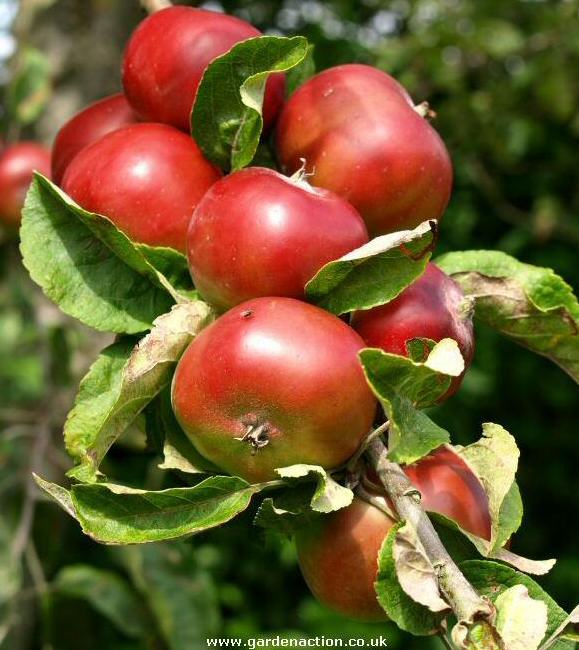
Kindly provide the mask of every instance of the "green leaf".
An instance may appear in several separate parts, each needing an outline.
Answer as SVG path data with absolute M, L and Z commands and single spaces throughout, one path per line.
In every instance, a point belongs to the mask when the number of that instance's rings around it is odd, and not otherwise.
M 33 478 L 40 489 L 42 490 L 64 510 L 68 514 L 75 519 L 78 519 L 76 513 L 71 496 L 70 491 L 63 487 L 54 483 L 48 481 L 33 473 Z
M 401 629 L 414 635 L 421 636 L 431 635 L 437 630 L 443 615 L 433 613 L 426 607 L 415 602 L 404 592 L 398 580 L 393 552 L 394 543 L 398 530 L 404 526 L 404 522 L 399 522 L 390 529 L 380 551 L 378 561 L 379 568 L 375 587 L 378 601 L 390 618 Z
M 354 496 L 352 490 L 339 484 L 320 466 L 299 464 L 275 470 L 285 481 L 291 485 L 290 489 L 281 490 L 275 497 L 266 498 L 261 504 L 254 520 L 254 524 L 266 528 L 271 528 L 286 534 L 290 534 L 314 520 L 321 514 L 327 514 L 351 505 Z
M 524 574 L 504 565 L 484 560 L 469 560 L 460 564 L 459 567 L 469 581 L 478 592 L 495 602 L 498 597 L 509 588 L 519 584 L 526 587 L 531 598 L 542 601 L 547 605 L 547 615 L 548 623 L 546 633 L 547 637 L 554 633 L 557 629 L 567 618 L 567 614 L 536 582 Z
M 58 592 L 68 596 L 85 600 L 97 611 L 110 621 L 123 633 L 132 638 L 144 638 L 147 628 L 146 614 L 137 595 L 130 587 L 125 580 L 115 573 L 87 565 L 70 565 L 61 570 L 53 581 L 53 588 Z
M 465 621 L 460 621 L 455 624 L 451 631 L 451 639 L 454 647 L 466 650 L 507 650 L 496 631 L 491 623 L 484 620 L 469 623 Z
M 480 481 L 488 498 L 491 527 L 491 540 L 485 540 L 461 529 L 462 533 L 473 543 L 481 555 L 503 561 L 527 573 L 542 575 L 549 572 L 555 564 L 555 560 L 531 560 L 517 555 L 502 547 L 520 527 L 523 514 L 523 508 L 519 490 L 515 480 L 519 456 L 519 451 L 512 435 L 499 425 L 486 422 L 483 426 L 483 437 L 478 441 L 466 447 L 456 446 L 452 448 L 468 465 Z
M 579 634 L 576 633 L 570 637 L 566 636 L 557 639 L 553 644 L 546 647 L 545 650 L 564 650 L 577 650 L 577 645 L 579 642 Z M 543 646 L 541 646 L 540 650 L 543 650 Z
M 406 347 L 409 358 L 416 362 L 425 362 L 436 344 L 434 340 L 422 337 L 416 337 L 406 341 Z
M 340 485 L 327 473 L 325 469 L 319 466 L 300 464 L 294 465 L 276 469 L 276 471 L 285 481 L 296 483 L 300 483 L 305 480 L 310 481 L 315 480 L 316 484 L 315 490 L 311 499 L 310 506 L 315 512 L 324 513 L 326 514 L 345 507 L 351 504 L 353 499 L 353 492 L 349 489 Z
M 435 512 L 430 512 L 429 516 L 433 521 L 444 546 L 456 562 L 472 559 L 478 559 L 481 555 L 493 559 L 499 560 L 525 573 L 535 575 L 546 575 L 553 567 L 556 560 L 532 560 L 518 555 L 504 548 L 493 551 L 488 550 L 489 545 L 487 540 L 482 539 L 462 529 L 457 522 Z
M 188 344 L 212 317 L 211 309 L 204 302 L 196 301 L 175 305 L 170 312 L 157 318 L 150 333 L 134 347 L 132 341 L 120 341 L 104 350 L 81 382 L 75 405 L 65 423 L 64 433 L 67 450 L 80 464 L 67 474 L 84 482 L 96 481 L 99 465 L 110 447 L 146 405 L 170 383 L 172 370 Z
M 550 269 L 524 264 L 504 253 L 496 251 L 467 251 L 447 254 L 436 260 L 437 264 L 460 284 L 465 294 L 475 298 L 475 317 L 521 345 L 552 360 L 570 375 L 575 381 L 579 383 L 579 304 L 570 286 Z
M 389 457 L 396 462 L 406 464 L 412 463 L 442 444 L 449 442 L 450 438 L 449 433 L 433 422 L 420 408 L 433 404 L 446 393 L 450 385 L 451 377 L 460 375 L 464 364 L 456 343 L 451 339 L 442 339 L 430 352 L 425 362 L 417 362 L 410 359 L 371 348 L 362 350 L 359 355 L 368 381 L 373 391 L 380 401 L 389 419 Z
M 452 339 L 443 339 L 431 349 L 425 361 L 421 362 L 373 348 L 366 348 L 360 352 L 360 358 L 372 387 L 379 398 L 393 391 L 410 400 L 415 407 L 422 408 L 433 405 L 447 392 L 452 378 L 460 376 L 464 369 L 464 362 L 456 342 Z
M 428 511 L 428 517 L 432 522 L 443 545 L 456 563 L 472 559 L 480 559 L 480 554 L 470 539 L 465 535 L 456 522 L 437 512 L 432 512 Z
M 206 647 L 206 640 L 219 634 L 220 626 L 219 605 L 214 582 L 207 573 L 200 568 L 195 560 L 195 548 L 185 543 L 172 542 L 171 544 L 152 544 L 144 546 L 131 546 L 118 549 L 117 553 L 154 617 L 156 624 L 169 650 L 189 650 Z
M 45 54 L 35 48 L 25 47 L 19 52 L 17 69 L 7 91 L 6 101 L 7 111 L 12 120 L 22 125 L 30 124 L 39 118 L 50 98 L 51 86 L 49 61 Z
M 160 541 L 197 533 L 226 523 L 248 507 L 253 495 L 261 489 L 259 484 L 251 485 L 237 477 L 218 476 L 211 477 L 192 487 L 174 488 L 158 491 L 139 490 L 116 484 L 99 483 L 74 485 L 70 491 L 36 477 L 40 487 L 80 523 L 84 533 L 99 542 L 111 544 L 133 544 Z
M 319 306 L 337 315 L 359 309 L 368 309 L 387 303 L 392 300 L 414 281 L 423 274 L 436 239 L 436 221 L 424 222 L 413 230 L 406 230 L 377 237 L 367 244 L 324 266 L 318 272 L 306 285 L 306 296 Z
M 540 648 L 540 650 L 548 650 L 550 647 L 553 650 L 575 650 L 576 646 L 574 642 L 579 642 L 579 631 L 577 627 L 579 624 L 579 606 L 576 606 L 573 610 L 551 635 Z
M 155 268 L 168 282 L 180 296 L 191 300 L 198 297 L 197 293 L 194 288 L 190 273 L 186 256 L 179 252 L 173 249 L 165 247 L 154 247 L 143 244 L 135 244 L 135 248 L 142 253 L 151 266 Z
M 302 527 L 306 526 L 319 517 L 320 513 L 314 511 L 311 506 L 312 496 L 312 484 L 303 484 L 288 489 L 282 490 L 274 497 L 269 497 L 263 500 L 259 507 L 254 520 L 254 524 L 263 528 L 272 529 L 289 536 Z
M 520 525 L 522 517 L 522 503 L 517 499 L 518 491 L 512 493 L 520 454 L 513 436 L 499 425 L 491 423 L 483 423 L 483 437 L 478 441 L 466 447 L 455 446 L 454 450 L 470 467 L 481 483 L 488 497 L 492 536 L 486 546 L 485 556 L 502 547 Z
M 36 174 L 27 195 L 20 234 L 23 261 L 32 278 L 63 311 L 97 330 L 131 334 L 148 330 L 157 316 L 168 311 L 171 305 L 182 298 L 165 276 L 154 267 L 140 249 L 135 245 L 106 218 L 83 210 L 58 188 L 40 174 Z
M 312 43 L 308 45 L 307 53 L 301 62 L 297 65 L 290 69 L 286 75 L 286 95 L 289 97 L 304 83 L 313 76 L 315 75 L 316 69 L 314 58 L 314 53 L 315 47 Z
M 166 387 L 162 392 L 145 410 L 147 434 L 155 439 L 156 445 L 163 455 L 164 459 L 159 468 L 167 470 L 177 470 L 188 474 L 211 473 L 219 473 L 220 469 L 201 455 L 197 450 L 178 423 L 171 406 L 171 394 L 170 387 Z
M 215 59 L 207 68 L 199 86 L 192 114 L 192 135 L 208 158 L 225 170 L 238 170 L 250 164 L 255 154 L 263 125 L 261 112 L 266 81 L 271 72 L 284 72 L 301 63 L 308 53 L 308 44 L 306 38 L 299 36 L 294 37 L 262 36 L 244 41 L 236 45 L 227 53 Z
M 64 438 L 67 452 L 80 464 L 68 472 L 81 480 L 95 480 L 99 463 L 115 440 L 111 435 L 110 445 L 106 439 L 101 441 L 99 435 L 114 409 L 121 392 L 123 373 L 135 344 L 134 339 L 123 339 L 103 349 L 81 382 L 73 409 L 69 412 L 64 427 Z M 95 455 L 90 457 L 89 452 Z

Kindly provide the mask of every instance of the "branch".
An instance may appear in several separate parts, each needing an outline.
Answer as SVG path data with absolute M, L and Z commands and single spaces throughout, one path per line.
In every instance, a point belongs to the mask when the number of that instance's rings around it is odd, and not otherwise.
M 169 0 L 140 0 L 141 4 L 146 11 L 150 14 L 154 13 L 161 10 L 172 6 L 172 2 Z
M 436 571 L 440 590 L 456 615 L 459 623 L 463 622 L 468 625 L 478 620 L 490 620 L 494 612 L 490 603 L 479 595 L 461 572 L 443 545 L 431 522 L 421 505 L 420 494 L 399 466 L 388 459 L 386 447 L 380 439 L 375 439 L 369 446 L 367 453 L 400 518 L 410 524 L 416 531 L 429 559 Z

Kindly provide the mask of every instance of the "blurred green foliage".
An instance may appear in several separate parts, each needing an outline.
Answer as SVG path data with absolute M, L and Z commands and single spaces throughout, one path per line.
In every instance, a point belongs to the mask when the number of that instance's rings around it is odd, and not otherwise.
M 14 537 L 30 504 L 29 472 L 32 466 L 57 480 L 67 465 L 61 456 L 60 428 L 75 382 L 88 362 L 89 333 L 66 322 L 37 317 L 41 300 L 19 264 L 15 243 L 7 242 L 0 249 L 0 647 L 4 649 L 119 650 L 204 648 L 204 636 L 317 635 L 348 637 L 387 635 L 390 648 L 440 648 L 434 639 L 412 639 L 392 627 L 353 623 L 324 610 L 306 591 L 289 541 L 251 529 L 251 512 L 227 526 L 183 543 L 117 550 L 95 545 L 54 505 L 37 502 L 28 541 L 14 553 Z M 575 0 L 332 0 L 224 0 L 222 6 L 265 29 L 306 35 L 314 44 L 317 69 L 353 61 L 372 63 L 393 74 L 407 86 L 416 101 L 428 100 L 437 114 L 434 124 L 451 150 L 456 176 L 454 194 L 442 227 L 440 251 L 474 248 L 498 248 L 530 263 L 552 267 L 575 287 L 579 287 L 579 188 L 577 164 L 579 145 L 579 3 Z M 577 603 L 579 591 L 579 500 L 577 388 L 557 367 L 479 327 L 476 358 L 459 394 L 432 414 L 461 444 L 479 438 L 482 421 L 500 422 L 516 436 L 522 453 L 519 480 L 526 513 L 522 528 L 513 541 L 513 551 L 535 558 L 559 557 L 555 570 L 539 581 L 567 610 Z M 120 33 L 129 33 L 141 14 L 136 3 L 60 0 L 33 22 L 28 38 L 34 44 L 35 29 L 61 27 L 63 40 L 97 27 L 104 13 L 114 15 Z M 127 475 L 127 482 L 158 489 L 164 481 L 151 452 L 136 453 L 132 439 L 113 448 L 104 470 L 110 475 Z M 115 62 L 102 64 L 100 95 L 112 92 L 118 83 L 118 53 L 122 43 L 106 42 Z M 78 67 L 57 77 L 55 93 L 64 82 L 76 84 L 87 101 L 96 93 Z M 138 603 L 145 623 L 126 626 L 109 611 L 113 605 L 124 611 Z M 39 433 L 49 413 L 49 441 L 36 466 Z M 86 574 L 105 571 L 104 588 L 95 594 Z M 37 99 L 46 92 L 46 81 L 37 84 L 31 76 Z M 23 124 L 25 135 L 34 136 L 34 126 Z

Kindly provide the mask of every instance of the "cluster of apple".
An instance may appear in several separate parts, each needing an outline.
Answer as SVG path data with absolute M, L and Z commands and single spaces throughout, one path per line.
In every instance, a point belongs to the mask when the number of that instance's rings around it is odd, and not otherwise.
M 178 420 L 199 452 L 220 468 L 253 482 L 275 479 L 275 469 L 301 462 L 333 469 L 350 459 L 379 418 L 376 400 L 365 379 L 357 353 L 366 346 L 409 357 L 407 343 L 413 339 L 455 339 L 468 367 L 474 351 L 472 322 L 458 285 L 432 263 L 418 280 L 388 304 L 340 318 L 305 301 L 304 286 L 322 266 L 369 242 L 369 238 L 413 227 L 427 220 L 441 219 L 451 193 L 452 167 L 445 146 L 426 118 L 424 106 L 415 106 L 405 89 L 386 73 L 363 64 L 334 67 L 309 79 L 286 102 L 284 74 L 271 74 L 264 93 L 264 135 L 273 143 L 280 171 L 252 166 L 226 175 L 204 156 L 189 132 L 191 111 L 202 75 L 211 61 L 241 41 L 260 34 L 253 26 L 233 16 L 177 5 L 154 13 L 142 22 L 127 44 L 123 65 L 123 93 L 101 100 L 82 111 L 60 129 L 52 153 L 52 179 L 84 209 L 104 215 L 135 242 L 172 248 L 186 254 L 195 287 L 220 316 L 194 339 L 180 360 L 173 381 L 173 407 Z M 373 590 L 379 547 L 393 521 L 383 511 L 356 498 L 352 505 L 320 520 L 296 536 L 302 572 L 316 597 L 347 615 L 365 618 L 385 618 Z M 440 448 L 405 471 L 422 493 L 425 508 L 444 513 L 478 536 L 490 538 L 488 504 L 482 487 L 467 465 L 450 449 Z M 457 391 L 461 377 L 454 380 L 445 398 Z

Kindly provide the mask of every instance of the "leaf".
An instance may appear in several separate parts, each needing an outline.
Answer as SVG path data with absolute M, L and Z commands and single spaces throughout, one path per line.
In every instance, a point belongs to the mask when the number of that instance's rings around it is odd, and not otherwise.
M 22 125 L 30 124 L 39 118 L 50 98 L 51 88 L 49 59 L 40 51 L 31 47 L 23 47 L 19 53 L 17 67 L 12 80 L 7 90 L 6 103 L 7 111 L 12 120 Z
M 169 650 L 189 650 L 205 647 L 207 638 L 219 634 L 220 622 L 218 595 L 213 581 L 207 573 L 201 569 L 195 560 L 195 548 L 185 543 L 172 542 L 171 544 L 152 544 L 144 546 L 131 546 L 118 549 L 117 553 L 150 610 Z
M 322 468 L 323 467 L 311 465 L 300 464 L 276 469 L 276 471 L 283 479 L 301 482 L 300 479 L 316 480 L 316 488 L 310 504 L 313 511 L 326 514 L 345 507 L 351 504 L 353 499 L 353 492 L 349 489 L 340 485 Z
M 191 474 L 208 473 L 219 473 L 220 469 L 201 455 L 194 446 L 178 423 L 171 406 L 171 392 L 168 386 L 156 399 L 152 401 L 145 411 L 147 434 L 155 437 L 165 458 L 158 468 L 168 470 L 176 470 Z
M 504 429 L 498 425 L 487 423 L 483 425 L 483 438 L 467 447 L 446 445 L 447 450 L 460 456 L 479 480 L 489 500 L 488 504 L 491 523 L 491 541 L 483 539 L 461 528 L 459 524 L 440 515 L 440 521 L 448 527 L 454 528 L 467 537 L 481 555 L 503 561 L 522 571 L 536 575 L 543 575 L 549 572 L 555 564 L 555 560 L 533 560 L 522 557 L 502 548 L 506 542 L 518 529 L 522 520 L 523 509 L 519 490 L 515 480 L 519 454 L 514 438 Z
M 564 641 L 560 638 L 565 635 L 568 627 L 578 625 L 579 623 L 579 606 L 576 606 L 573 610 L 545 642 L 541 647 L 540 650 L 547 650 L 550 648 L 555 648 L 559 640 Z M 579 641 L 578 635 L 574 630 L 570 630 L 571 636 L 577 641 Z
M 409 358 L 416 362 L 424 362 L 436 344 L 436 341 L 427 338 L 419 337 L 406 340 L 406 347 Z
M 289 97 L 302 85 L 315 74 L 316 70 L 314 55 L 315 46 L 312 44 L 308 45 L 307 53 L 301 62 L 289 70 L 286 75 L 286 95 Z
M 451 607 L 442 599 L 438 586 L 438 581 L 435 570 L 427 556 L 414 529 L 406 523 L 396 532 L 392 550 L 398 581 L 404 592 L 416 602 L 426 607 L 432 612 L 448 611 Z
M 491 624 L 485 621 L 475 622 L 469 624 L 463 621 L 459 621 L 452 629 L 451 634 L 451 638 L 456 648 L 467 650 L 507 650 L 500 639 L 498 634 Z
M 70 491 L 54 483 L 48 481 L 33 473 L 33 477 L 37 485 L 66 512 L 75 519 L 77 519 L 77 515 L 72 501 Z
M 96 541 L 112 544 L 130 544 L 160 541 L 197 533 L 226 523 L 248 507 L 253 495 L 260 490 L 259 484 L 251 485 L 237 477 L 216 476 L 211 477 L 192 487 L 172 488 L 159 491 L 139 490 L 113 484 L 79 484 L 72 487 L 71 494 L 75 512 L 84 532 Z
M 97 330 L 131 334 L 146 331 L 157 316 L 166 312 L 180 296 L 165 277 L 151 265 L 139 249 L 105 217 L 87 212 L 78 206 L 56 186 L 36 173 L 26 198 L 20 234 L 23 261 L 33 280 L 42 288 L 46 295 L 66 313 Z
M 393 554 L 394 542 L 398 531 L 405 523 L 399 522 L 391 528 L 383 544 L 379 554 L 378 563 L 379 567 L 375 587 L 378 601 L 389 617 L 399 628 L 414 635 L 423 636 L 434 634 L 439 627 L 442 618 L 441 614 L 435 614 L 409 597 L 402 588 L 398 579 Z
M 341 486 L 321 467 L 301 464 L 275 470 L 292 487 L 280 490 L 275 497 L 268 497 L 261 503 L 254 520 L 254 524 L 264 528 L 271 528 L 288 535 L 309 524 L 321 514 L 327 514 L 348 506 L 352 503 L 353 493 L 351 489 Z
M 312 496 L 312 484 L 303 484 L 284 490 L 280 490 L 275 497 L 269 497 L 263 500 L 258 509 L 253 524 L 265 528 L 272 529 L 289 536 L 299 529 L 306 526 L 319 517 L 320 513 L 313 510 L 311 506 Z
M 550 269 L 524 264 L 502 252 L 485 250 L 450 253 L 437 259 L 436 263 L 459 283 L 464 293 L 475 298 L 475 314 L 476 318 L 523 346 L 554 361 L 575 380 L 579 383 L 579 304 L 570 286 Z
M 428 514 L 436 525 L 437 531 L 442 540 L 443 544 L 455 561 L 463 561 L 469 559 L 477 559 L 481 555 L 504 562 L 525 573 L 536 575 L 544 575 L 550 571 L 555 564 L 555 560 L 532 560 L 518 555 L 504 548 L 499 549 L 488 554 L 488 541 L 478 537 L 462 529 L 456 521 L 450 519 L 439 513 L 432 512 Z
M 547 606 L 543 601 L 531 598 L 526 587 L 519 584 L 511 587 L 502 592 L 495 601 L 497 611 L 496 628 L 505 644 L 506 650 L 536 650 L 544 636 L 547 628 Z
M 174 290 L 180 297 L 192 300 L 198 298 L 197 292 L 195 291 L 190 273 L 186 256 L 179 252 L 173 249 L 165 247 L 154 247 L 139 243 L 134 246 L 145 258 L 149 264 L 157 270 L 168 282 Z
M 170 312 L 155 319 L 152 331 L 133 348 L 130 341 L 117 342 L 105 350 L 93 365 L 81 383 L 75 404 L 66 421 L 64 431 L 67 450 L 80 464 L 67 474 L 84 482 L 96 481 L 99 465 L 110 447 L 144 407 L 170 382 L 172 370 L 188 344 L 212 317 L 211 308 L 201 301 L 176 304 Z
M 302 62 L 308 53 L 308 43 L 304 37 L 261 36 L 238 43 L 227 53 L 213 60 L 206 70 L 200 83 L 192 113 L 192 135 L 208 159 L 227 171 L 240 169 L 250 164 L 255 154 L 263 125 L 262 106 L 266 81 L 270 73 L 287 71 Z
M 84 532 L 96 541 L 111 544 L 131 544 L 160 541 L 197 533 L 226 523 L 248 507 L 253 495 L 261 490 L 260 484 L 252 485 L 237 477 L 223 476 L 211 477 L 192 487 L 174 488 L 158 491 L 139 490 L 116 484 L 99 483 L 74 485 L 70 491 L 34 475 L 37 484 L 72 517 L 79 521 Z
M 547 605 L 547 627 L 546 634 L 551 636 L 568 616 L 565 612 L 533 579 L 507 566 L 486 560 L 469 560 L 459 564 L 459 567 L 469 581 L 479 593 L 490 598 L 494 602 L 505 590 L 515 585 L 525 585 L 531 598 L 542 601 Z
M 60 593 L 85 600 L 97 611 L 110 621 L 123 633 L 132 638 L 144 638 L 147 629 L 146 614 L 138 597 L 125 580 L 115 573 L 97 568 L 92 566 L 79 564 L 66 566 L 57 575 L 53 582 L 53 588 Z
M 406 230 L 381 236 L 342 257 L 323 266 L 306 285 L 306 296 L 313 302 L 324 309 L 338 315 L 359 309 L 368 309 L 387 303 L 395 298 L 424 272 L 436 239 L 436 221 L 426 221 L 413 230 Z
M 456 522 L 436 512 L 428 512 L 428 516 L 435 528 L 437 533 L 443 544 L 453 559 L 457 563 L 472 559 L 480 559 L 480 555 L 476 548 L 470 539 L 464 535 Z
M 499 560 L 508 564 L 522 572 L 533 575 L 546 575 L 554 566 L 557 561 L 553 559 L 545 560 L 532 560 L 518 555 L 505 548 L 501 548 L 491 554 L 489 557 Z
M 108 444 L 105 436 L 100 436 L 101 431 L 106 433 L 106 422 L 114 408 L 120 395 L 124 370 L 135 344 L 134 339 L 122 339 L 104 349 L 92 365 L 80 384 L 73 409 L 69 412 L 64 427 L 64 438 L 67 451 L 80 465 L 69 471 L 69 475 L 77 477 L 81 480 L 96 480 L 98 465 L 115 439 L 113 437 Z
M 490 423 L 483 423 L 483 437 L 478 441 L 466 447 L 457 446 L 454 449 L 470 467 L 480 481 L 488 497 L 492 536 L 485 553 L 488 554 L 502 547 L 505 543 L 518 528 L 521 522 L 522 510 L 516 507 L 514 512 L 510 509 L 504 510 L 503 505 L 514 484 L 520 452 L 517 447 L 514 437 L 499 425 Z
M 395 462 L 409 464 L 421 458 L 437 447 L 450 441 L 449 433 L 437 425 L 423 412 L 419 409 L 433 404 L 446 393 L 450 385 L 451 377 L 460 375 L 464 364 L 456 343 L 451 339 L 443 339 L 432 348 L 425 362 L 417 362 L 408 358 L 369 348 L 362 350 L 359 354 L 368 382 L 387 413 L 389 420 L 389 457 Z
M 566 636 L 559 638 L 555 641 L 554 645 L 549 646 L 549 650 L 577 650 L 577 643 L 579 643 L 579 634 L 576 633 L 571 636 Z

